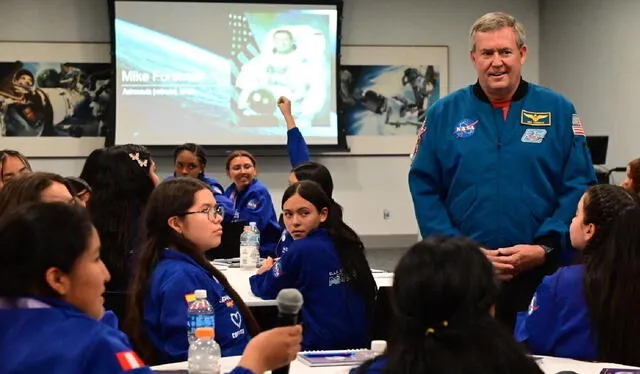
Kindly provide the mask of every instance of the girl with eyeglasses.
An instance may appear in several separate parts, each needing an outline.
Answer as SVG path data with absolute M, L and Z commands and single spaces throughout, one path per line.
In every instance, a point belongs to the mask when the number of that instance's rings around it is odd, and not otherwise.
M 250 311 L 222 273 L 209 263 L 204 256 L 205 251 L 218 247 L 221 241 L 223 209 L 216 201 L 210 187 L 202 181 L 192 178 L 180 177 L 162 182 L 153 192 L 147 203 L 142 226 L 143 235 L 138 264 L 130 292 L 129 311 L 125 324 L 125 330 L 131 338 L 136 349 L 147 363 L 162 363 L 186 360 L 189 346 L 187 335 L 187 321 L 188 297 L 197 289 L 205 289 L 215 312 L 215 339 L 220 346 L 223 356 L 241 355 L 250 339 L 260 331 Z
M 97 321 L 103 317 L 105 284 L 110 281 L 110 275 L 100 257 L 100 239 L 85 209 L 58 202 L 24 204 L 0 219 L 0 329 L 3 341 L 11 344 L 0 344 L 0 373 L 55 373 L 96 374 L 153 373 L 132 349 L 127 335 L 113 327 Z M 230 374 L 256 374 L 285 365 L 295 358 L 300 348 L 301 326 L 289 326 L 270 330 L 260 334 L 248 344 L 237 367 Z

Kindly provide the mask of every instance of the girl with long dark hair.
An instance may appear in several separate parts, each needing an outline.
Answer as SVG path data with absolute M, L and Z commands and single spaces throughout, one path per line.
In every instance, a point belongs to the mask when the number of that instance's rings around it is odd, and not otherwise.
M 431 237 L 412 246 L 395 268 L 392 297 L 393 315 L 391 334 L 386 354 L 353 370 L 354 373 L 406 374 L 419 373 L 494 373 L 543 374 L 536 363 L 526 356 L 524 348 L 518 344 L 502 324 L 493 317 L 498 290 L 492 265 L 482 253 L 478 244 L 468 239 Z
M 275 262 L 268 259 L 258 273 L 250 278 L 251 289 L 255 295 L 268 299 L 274 298 L 282 288 L 296 288 L 303 294 L 304 302 L 301 313 L 304 327 L 303 349 L 327 349 L 360 348 L 368 346 L 376 286 L 364 250 L 364 245 L 356 233 L 345 223 L 321 187 L 315 182 L 307 180 L 298 182 L 288 187 L 282 199 L 282 206 L 285 225 L 294 240 L 287 252 Z
M 204 289 L 215 313 L 215 340 L 219 343 L 223 356 L 241 355 L 251 337 L 259 332 L 258 326 L 250 311 L 222 273 L 206 260 L 204 252 L 219 245 L 221 240 L 223 208 L 217 204 L 208 185 L 194 178 L 177 178 L 162 182 L 153 192 L 146 206 L 138 263 L 130 293 L 129 310 L 125 324 L 125 330 L 132 339 L 136 348 L 146 361 L 154 363 L 186 361 L 189 344 L 187 334 L 187 313 L 189 296 L 197 289 Z
M 600 184 L 589 188 L 580 200 L 570 227 L 570 234 L 572 246 L 581 251 L 583 264 L 563 267 L 553 274 L 544 278 L 533 297 L 528 312 L 519 313 L 516 329 L 516 338 L 525 343 L 534 354 L 548 355 L 586 360 L 594 360 L 640 366 L 640 302 L 640 283 L 637 278 L 640 267 L 640 216 L 638 210 L 637 195 L 619 186 Z

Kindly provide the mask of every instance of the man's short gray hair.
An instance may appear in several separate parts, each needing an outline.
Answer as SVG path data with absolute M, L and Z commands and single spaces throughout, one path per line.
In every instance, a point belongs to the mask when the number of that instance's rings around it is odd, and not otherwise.
M 469 34 L 471 50 L 475 50 L 475 41 L 474 39 L 477 32 L 492 32 L 506 27 L 510 27 L 514 30 L 516 37 L 516 41 L 518 49 L 525 45 L 526 35 L 524 27 L 521 23 L 517 21 L 515 17 L 506 13 L 500 12 L 490 12 L 492 13 L 487 13 L 476 20 L 472 26 Z

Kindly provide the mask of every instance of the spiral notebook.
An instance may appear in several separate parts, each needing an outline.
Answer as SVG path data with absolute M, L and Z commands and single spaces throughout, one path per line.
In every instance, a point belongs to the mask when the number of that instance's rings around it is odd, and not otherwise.
M 359 365 L 366 361 L 375 357 L 375 352 L 367 349 L 360 349 L 356 350 L 336 350 L 300 352 L 298 355 L 298 360 L 308 366 L 314 367 L 333 366 L 352 366 Z

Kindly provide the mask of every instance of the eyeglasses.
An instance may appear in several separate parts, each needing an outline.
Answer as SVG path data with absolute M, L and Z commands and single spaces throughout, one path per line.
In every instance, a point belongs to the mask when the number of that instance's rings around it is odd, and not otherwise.
M 202 214 L 206 214 L 208 219 L 213 222 L 215 220 L 216 216 L 220 216 L 222 219 L 224 216 L 225 210 L 223 205 L 217 204 L 213 207 L 214 208 L 208 207 L 200 211 L 185 212 L 179 213 L 179 215 Z

